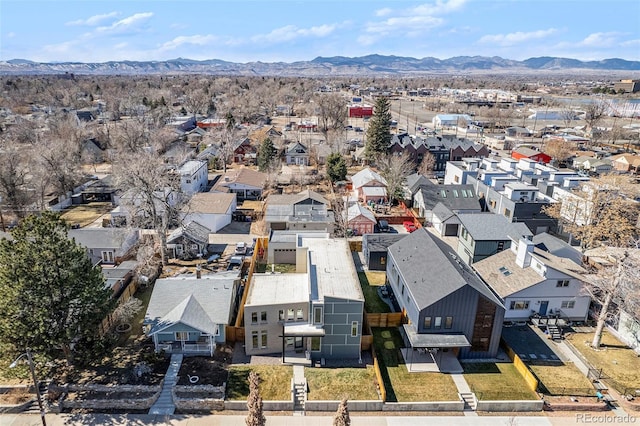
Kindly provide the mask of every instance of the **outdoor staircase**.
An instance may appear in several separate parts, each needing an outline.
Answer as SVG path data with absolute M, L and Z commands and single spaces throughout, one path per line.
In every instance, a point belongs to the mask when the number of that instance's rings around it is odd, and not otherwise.
M 477 406 L 477 400 L 473 392 L 465 392 L 464 393 L 460 393 L 460 396 L 464 402 L 464 410 L 470 410 L 475 411 Z
M 556 325 L 549 325 L 548 324 L 547 329 L 548 334 L 552 340 L 561 340 L 562 338 L 562 334 L 560 328 Z
M 23 409 L 22 414 L 31 414 L 40 415 L 40 411 L 38 402 L 34 392 L 34 398 L 30 404 Z M 46 404 L 46 398 L 48 390 L 48 384 L 41 381 L 39 384 L 39 388 L 42 399 L 43 404 L 45 408 L 45 411 L 47 411 Z
M 304 376 L 304 366 L 294 365 L 294 376 L 292 380 L 292 389 L 294 409 L 293 414 L 295 416 L 305 416 L 305 405 L 307 390 L 307 382 Z

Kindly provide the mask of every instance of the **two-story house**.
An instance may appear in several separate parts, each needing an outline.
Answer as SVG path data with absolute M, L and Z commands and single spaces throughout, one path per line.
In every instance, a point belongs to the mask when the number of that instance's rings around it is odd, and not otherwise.
M 529 239 L 534 235 L 523 223 L 512 223 L 503 216 L 490 213 L 479 213 L 477 214 L 458 214 L 457 217 L 460 222 L 458 238 L 457 253 L 465 263 L 471 264 L 493 255 L 509 248 L 513 240 L 517 240 L 522 237 Z
M 264 216 L 264 220 L 268 231 L 275 230 L 293 230 L 306 231 L 317 230 L 331 233 L 335 221 L 333 216 L 328 209 L 329 203 L 322 195 L 310 190 L 306 190 L 296 194 L 270 194 L 266 201 L 266 208 Z
M 325 359 L 359 359 L 364 305 L 364 298 L 346 240 L 300 236 L 296 242 L 296 273 L 254 274 L 250 284 L 244 309 L 245 327 L 245 350 L 247 355 L 281 353 L 285 362 L 287 357 L 303 356 L 310 362 Z
M 351 177 L 352 187 L 356 198 L 361 200 L 366 203 L 370 200 L 376 202 L 387 200 L 387 181 L 381 175 L 370 168 L 367 167 Z
M 535 315 L 543 317 L 554 316 L 573 321 L 586 321 L 591 297 L 584 290 L 584 276 L 586 270 L 570 259 L 559 257 L 536 247 L 535 243 L 524 238 L 520 238 L 506 250 L 473 264 L 473 268 L 503 301 L 506 311 L 504 321 L 524 321 Z
M 439 366 L 444 365 L 440 362 L 445 357 L 453 361 L 446 364 L 455 366 L 449 372 L 463 371 L 454 359 L 459 358 L 491 358 L 497 355 L 500 340 L 504 311 L 502 303 L 472 270 L 461 261 L 450 246 L 421 228 L 388 247 L 387 279 L 399 304 L 407 318 L 407 323 L 403 327 L 407 340 L 409 351 L 404 353 L 407 363 L 416 355 L 412 351 L 425 354 L 426 349 L 429 353 L 440 352 L 442 357 L 435 357 L 435 361 Z
M 208 165 L 207 161 L 201 160 L 190 160 L 187 161 L 179 167 L 178 172 L 180 176 L 180 183 L 181 191 L 186 194 L 193 194 L 197 192 L 200 192 L 206 189 L 208 182 Z

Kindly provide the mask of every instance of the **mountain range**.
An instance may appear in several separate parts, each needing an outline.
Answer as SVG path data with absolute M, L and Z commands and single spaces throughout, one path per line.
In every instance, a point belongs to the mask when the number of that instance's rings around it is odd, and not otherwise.
M 100 63 L 66 62 L 55 62 L 45 63 L 19 59 L 0 61 L 0 74 L 58 74 L 63 73 L 105 75 L 162 74 L 201 74 L 224 75 L 313 77 L 330 76 L 361 76 L 366 75 L 411 76 L 458 73 L 481 73 L 488 74 L 497 73 L 584 72 L 618 71 L 623 72 L 640 71 L 640 61 L 632 61 L 616 58 L 593 61 L 582 61 L 574 59 L 554 57 L 537 57 L 521 61 L 506 59 L 499 57 L 461 56 L 444 59 L 429 57 L 419 59 L 410 57 L 390 56 L 373 54 L 359 57 L 317 57 L 310 61 L 282 62 L 259 62 L 237 63 L 217 59 L 205 60 L 195 60 L 180 58 L 163 61 L 112 61 Z

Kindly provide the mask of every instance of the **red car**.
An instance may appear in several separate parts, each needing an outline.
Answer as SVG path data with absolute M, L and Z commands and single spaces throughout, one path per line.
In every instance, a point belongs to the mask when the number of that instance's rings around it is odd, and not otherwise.
M 410 221 L 404 221 L 403 224 L 404 228 L 410 233 L 415 231 L 417 229 L 414 223 Z

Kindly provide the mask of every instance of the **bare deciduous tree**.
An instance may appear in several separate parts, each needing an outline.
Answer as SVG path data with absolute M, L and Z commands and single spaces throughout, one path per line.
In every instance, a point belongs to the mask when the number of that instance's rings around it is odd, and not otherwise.
M 403 185 L 407 176 L 415 171 L 415 165 L 408 153 L 404 152 L 400 155 L 395 154 L 381 155 L 376 161 L 381 174 L 387 182 L 387 189 L 389 201 L 391 201 L 403 198 Z
M 30 190 L 30 183 L 33 176 L 29 170 L 29 164 L 25 150 L 15 144 L 8 142 L 0 145 L 0 193 L 4 206 L 6 207 L 19 218 L 23 218 L 27 216 L 27 207 L 34 201 L 33 194 Z
M 430 152 L 426 152 L 418 168 L 418 172 L 423 175 L 428 177 L 432 177 L 434 169 L 436 162 L 435 156 Z
M 550 138 L 544 143 L 543 150 L 546 154 L 552 157 L 555 162 L 561 162 L 566 160 L 572 155 L 576 148 L 575 144 L 565 141 L 561 139 Z

